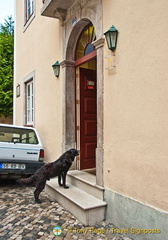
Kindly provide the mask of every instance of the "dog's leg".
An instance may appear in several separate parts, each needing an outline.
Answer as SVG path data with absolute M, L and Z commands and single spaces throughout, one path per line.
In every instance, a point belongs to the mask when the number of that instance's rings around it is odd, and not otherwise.
M 58 175 L 58 182 L 59 186 L 63 186 L 63 184 L 61 182 L 61 175 Z
M 70 188 L 66 185 L 66 176 L 67 172 L 62 172 L 63 185 L 62 183 L 63 187 L 64 185 L 64 188 L 68 189 L 66 188 Z
M 34 196 L 36 204 L 37 203 L 41 203 L 40 199 L 39 198 L 40 193 L 41 193 L 45 186 L 46 180 L 45 182 L 37 183 L 36 186 L 36 190 L 34 192 Z

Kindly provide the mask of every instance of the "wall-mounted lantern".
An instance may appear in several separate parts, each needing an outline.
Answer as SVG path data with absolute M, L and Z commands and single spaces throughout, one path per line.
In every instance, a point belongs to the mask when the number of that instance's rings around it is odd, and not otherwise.
M 116 49 L 117 41 L 118 31 L 114 26 L 113 24 L 112 26 L 109 30 L 104 33 L 107 43 L 108 47 L 111 51 L 114 51 Z
M 60 69 L 60 64 L 57 60 L 55 63 L 55 64 L 52 65 L 54 73 L 54 75 L 58 78 L 59 77 Z

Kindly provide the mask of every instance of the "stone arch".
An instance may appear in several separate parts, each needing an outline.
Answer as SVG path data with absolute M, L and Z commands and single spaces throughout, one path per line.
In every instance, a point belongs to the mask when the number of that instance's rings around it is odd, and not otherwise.
M 71 35 L 70 33 L 69 39 L 67 44 L 66 53 L 66 59 L 72 61 L 74 61 L 75 56 L 75 52 L 78 40 L 82 32 L 86 26 L 90 23 L 93 23 L 88 19 L 83 19 L 81 20 L 76 24 L 72 30 Z
M 62 69 L 63 99 L 63 128 L 62 143 L 62 147 L 63 151 L 64 151 L 70 148 L 76 147 L 75 136 L 75 76 L 75 65 L 74 67 L 75 59 L 75 52 L 78 40 L 81 33 L 85 27 L 91 22 L 92 22 L 94 26 L 96 30 L 96 36 L 99 37 L 94 43 L 94 45 L 97 50 L 97 88 L 98 86 L 97 105 L 98 117 L 97 122 L 98 126 L 97 137 L 96 162 L 96 179 L 98 185 L 103 186 L 103 50 L 104 38 L 100 38 L 102 31 L 102 28 L 100 29 L 101 24 L 97 21 L 91 21 L 87 18 L 84 18 L 79 21 L 76 24 L 70 32 L 65 34 L 66 30 L 64 26 L 64 45 L 66 46 L 63 54 L 65 60 L 61 63 Z M 97 19 L 97 17 L 94 18 Z

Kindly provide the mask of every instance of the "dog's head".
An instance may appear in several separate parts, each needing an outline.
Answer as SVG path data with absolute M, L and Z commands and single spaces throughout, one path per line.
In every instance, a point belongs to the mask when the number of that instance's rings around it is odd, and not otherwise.
M 73 161 L 75 157 L 79 155 L 79 151 L 75 149 L 71 149 L 67 151 L 67 152 L 71 159 L 72 157 Z

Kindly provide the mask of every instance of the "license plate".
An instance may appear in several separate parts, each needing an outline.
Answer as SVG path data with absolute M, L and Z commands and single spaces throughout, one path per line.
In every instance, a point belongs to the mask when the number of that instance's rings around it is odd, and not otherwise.
M 26 166 L 25 164 L 13 163 L 0 163 L 0 168 L 3 169 L 14 169 L 23 170 L 27 167 Z

